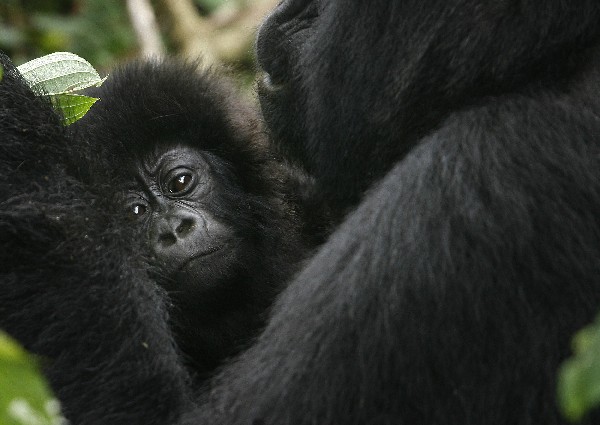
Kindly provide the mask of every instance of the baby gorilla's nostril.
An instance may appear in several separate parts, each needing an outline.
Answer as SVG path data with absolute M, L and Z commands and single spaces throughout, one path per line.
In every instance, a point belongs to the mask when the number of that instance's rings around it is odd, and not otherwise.
M 174 245 L 177 241 L 177 239 L 175 235 L 171 233 L 164 233 L 159 236 L 159 242 L 162 246 L 166 247 Z
M 183 219 L 180 224 L 176 229 L 176 233 L 180 236 L 184 236 L 192 230 L 194 226 L 194 221 L 191 219 Z

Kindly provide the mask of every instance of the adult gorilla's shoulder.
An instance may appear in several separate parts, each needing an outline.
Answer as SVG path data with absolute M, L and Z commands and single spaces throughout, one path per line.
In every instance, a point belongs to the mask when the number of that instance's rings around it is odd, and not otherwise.
M 591 1 L 572 3 L 549 1 L 542 8 L 534 2 L 489 2 L 474 0 L 341 2 L 283 1 L 263 24 L 257 44 L 259 64 L 265 72 L 260 89 L 263 112 L 282 149 L 316 176 L 318 187 L 342 224 L 280 297 L 269 324 L 257 343 L 219 376 L 211 395 L 190 423 L 233 424 L 249 423 L 286 424 L 338 423 L 555 424 L 563 422 L 555 406 L 556 369 L 568 353 L 572 333 L 592 319 L 600 305 L 600 100 L 600 4 Z

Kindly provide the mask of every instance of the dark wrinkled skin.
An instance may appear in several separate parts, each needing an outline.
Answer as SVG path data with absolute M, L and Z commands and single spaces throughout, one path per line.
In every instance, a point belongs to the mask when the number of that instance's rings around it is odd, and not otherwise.
M 130 188 L 125 194 L 124 209 L 135 225 L 139 227 L 161 269 L 164 279 L 164 284 L 170 289 L 177 291 L 186 290 L 187 284 L 209 288 L 218 283 L 222 276 L 210 273 L 210 267 L 224 268 L 228 264 L 234 264 L 244 246 L 236 240 L 234 230 L 216 218 L 210 210 L 211 204 L 218 202 L 218 193 L 223 190 L 213 175 L 210 165 L 212 161 L 219 162 L 217 157 L 208 157 L 200 151 L 185 146 L 178 145 L 171 147 L 165 147 L 142 160 L 136 169 L 135 183 L 137 187 Z

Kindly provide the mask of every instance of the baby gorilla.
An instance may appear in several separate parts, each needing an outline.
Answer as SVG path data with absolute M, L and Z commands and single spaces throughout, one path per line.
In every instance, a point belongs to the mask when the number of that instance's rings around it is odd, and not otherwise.
M 97 188 L 101 196 L 114 198 L 117 211 L 123 213 L 122 227 L 129 227 L 140 251 L 153 266 L 153 278 L 168 291 L 171 301 L 171 323 L 178 345 L 185 355 L 188 363 L 199 379 L 204 379 L 226 358 L 243 348 L 262 326 L 268 307 L 307 251 L 298 212 L 300 208 L 292 191 L 291 176 L 284 164 L 276 160 L 260 127 L 260 122 L 253 109 L 246 105 L 227 80 L 210 72 L 199 71 L 195 65 L 168 60 L 131 63 L 113 72 L 103 86 L 91 93 L 101 99 L 82 120 L 71 127 L 73 139 L 81 141 L 82 148 L 72 171 L 91 187 Z

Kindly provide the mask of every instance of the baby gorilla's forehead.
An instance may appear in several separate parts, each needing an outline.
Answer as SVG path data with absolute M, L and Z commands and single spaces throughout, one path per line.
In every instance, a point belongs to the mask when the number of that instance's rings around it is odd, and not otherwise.
M 173 167 L 188 167 L 194 169 L 205 169 L 208 173 L 210 170 L 210 165 L 207 160 L 206 153 L 197 148 L 193 148 L 187 145 L 180 143 L 175 142 L 171 143 L 154 143 L 152 150 L 141 153 L 136 167 L 139 175 L 144 177 L 155 178 L 159 177 L 161 170 L 167 169 Z

